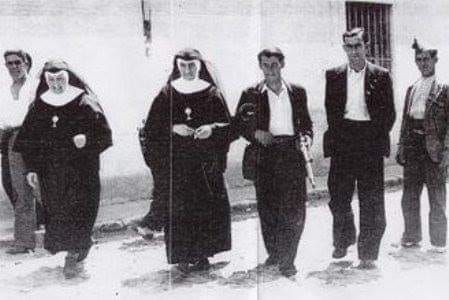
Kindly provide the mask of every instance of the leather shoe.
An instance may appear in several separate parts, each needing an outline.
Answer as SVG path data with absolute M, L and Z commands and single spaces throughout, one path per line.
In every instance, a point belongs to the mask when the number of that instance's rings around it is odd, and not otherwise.
M 292 264 L 292 266 L 280 268 L 279 271 L 282 275 L 288 278 L 294 277 L 297 273 L 297 269 Z
M 345 257 L 347 254 L 347 248 L 337 247 L 335 247 L 333 252 L 332 255 L 333 258 L 338 259 Z
M 358 269 L 367 270 L 371 270 L 376 268 L 376 266 L 374 262 L 374 260 L 369 260 L 370 259 L 366 260 L 361 260 L 358 266 L 357 267 Z

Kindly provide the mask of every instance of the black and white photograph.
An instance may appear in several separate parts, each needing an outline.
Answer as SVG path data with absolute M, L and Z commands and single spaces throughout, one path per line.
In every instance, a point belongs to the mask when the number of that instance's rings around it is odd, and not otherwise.
M 445 0 L 119 0 L 0 0 L 0 49 L 4 66 L 0 68 L 0 299 L 229 299 L 380 300 L 449 299 L 449 265 L 446 204 L 449 154 L 449 2 Z

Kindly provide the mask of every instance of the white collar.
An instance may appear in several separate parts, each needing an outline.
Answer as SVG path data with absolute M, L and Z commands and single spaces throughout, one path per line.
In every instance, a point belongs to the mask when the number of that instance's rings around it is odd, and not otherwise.
M 59 94 L 57 94 L 53 93 L 50 89 L 48 90 L 40 96 L 43 101 L 48 104 L 55 106 L 62 106 L 72 101 L 85 91 L 77 87 L 71 86 L 73 85 L 68 85 L 66 89 L 63 93 Z
M 172 87 L 180 93 L 185 94 L 191 94 L 197 92 L 202 91 L 208 88 L 208 87 L 212 84 L 204 80 L 197 78 L 193 80 L 186 80 L 181 77 L 177 79 L 172 81 L 171 82 Z
M 421 75 L 420 81 L 423 82 L 432 82 L 436 80 L 436 76 L 434 73 L 434 75 L 427 77 L 422 77 Z
M 360 76 L 365 74 L 368 63 L 369 62 L 365 62 L 365 64 L 362 70 L 358 71 L 358 72 L 353 69 L 349 66 L 349 63 L 347 68 L 348 72 L 348 75 L 352 75 L 350 76 L 356 75 L 360 75 Z
M 282 92 L 288 89 L 288 90 L 290 89 L 290 85 L 282 79 L 281 82 L 282 86 L 281 84 L 281 92 Z M 265 81 L 261 90 L 262 94 L 263 93 L 268 90 L 269 91 L 273 92 L 274 93 L 267 85 Z

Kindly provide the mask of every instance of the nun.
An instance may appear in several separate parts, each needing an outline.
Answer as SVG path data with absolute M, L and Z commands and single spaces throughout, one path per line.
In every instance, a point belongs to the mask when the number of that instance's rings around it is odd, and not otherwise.
M 154 185 L 150 214 L 146 217 L 148 226 L 153 229 L 163 228 L 165 240 L 168 263 L 177 265 L 182 272 L 206 270 L 210 267 L 209 258 L 218 253 L 231 249 L 230 207 L 223 175 L 230 143 L 233 139 L 229 126 L 230 115 L 216 76 L 207 61 L 203 60 L 199 51 L 194 49 L 184 49 L 176 54 L 173 61 L 173 70 L 167 83 L 153 101 L 144 127 L 149 166 L 152 172 Z
M 53 254 L 62 251 L 67 251 L 63 272 L 67 279 L 76 275 L 77 264 L 85 259 L 92 244 L 91 234 L 98 210 L 100 197 L 99 158 L 101 153 L 112 145 L 111 131 L 104 114 L 94 94 L 85 82 L 69 68 L 65 61 L 47 61 L 44 66 L 40 76 L 34 101 L 25 119 L 15 142 L 14 149 L 22 154 L 27 168 L 27 181 L 33 188 L 40 183 L 42 201 L 47 217 L 45 228 L 44 248 Z

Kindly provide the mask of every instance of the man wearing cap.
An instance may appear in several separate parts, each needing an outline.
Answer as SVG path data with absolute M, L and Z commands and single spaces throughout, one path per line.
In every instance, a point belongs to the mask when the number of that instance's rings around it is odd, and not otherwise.
M 449 112 L 449 89 L 447 85 L 439 82 L 435 75 L 435 68 L 438 61 L 437 50 L 432 48 L 427 48 L 419 44 L 416 39 L 411 47 L 415 50 L 415 62 L 421 74 L 420 78 L 407 89 L 404 107 L 398 151 L 396 158 L 399 164 L 403 165 L 404 179 L 402 202 L 402 209 L 405 227 L 401 242 L 402 246 L 406 248 L 417 247 L 422 239 L 420 211 L 420 197 L 424 184 L 426 184 L 430 204 L 429 223 L 430 240 L 433 251 L 440 253 L 445 252 L 447 230 L 446 205 L 446 189 L 447 167 L 449 163 L 449 132 L 448 128 Z
M 306 92 L 302 87 L 288 83 L 281 77 L 281 71 L 285 64 L 284 55 L 279 48 L 263 49 L 258 55 L 259 66 L 263 73 L 265 79 L 242 92 L 235 119 L 240 134 L 251 143 L 249 147 L 256 149 L 256 169 L 254 181 L 263 238 L 268 257 L 263 266 L 278 271 L 286 277 L 293 277 L 297 272 L 294 263 L 299 242 L 304 227 L 306 208 L 305 203 L 307 199 L 305 179 L 305 164 L 303 156 L 298 148 L 298 138 L 303 137 L 305 143 L 310 147 L 313 134 L 312 129 L 312 123 L 308 112 Z M 248 111 L 248 107 L 253 108 Z
M 326 74 L 325 104 L 328 124 L 328 129 L 325 133 L 323 142 L 324 150 L 324 156 L 331 158 L 328 182 L 328 187 L 331 199 L 329 205 L 333 218 L 333 240 L 334 250 L 332 254 L 332 258 L 341 258 L 346 256 L 348 247 L 356 242 L 356 232 L 351 203 L 355 187 L 357 186 L 360 210 L 360 232 L 358 238 L 358 256 L 360 260 L 359 267 L 363 269 L 374 268 L 378 255 L 380 243 L 386 226 L 384 203 L 384 157 L 389 156 L 390 150 L 389 134 L 395 120 L 395 112 L 391 79 L 388 70 L 368 62 L 366 58 L 368 42 L 368 37 L 362 28 L 355 28 L 342 34 L 343 48 L 348 58 L 348 64 L 328 70 Z

